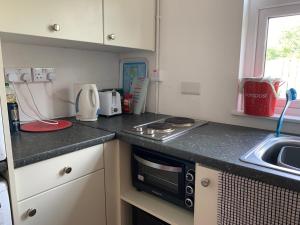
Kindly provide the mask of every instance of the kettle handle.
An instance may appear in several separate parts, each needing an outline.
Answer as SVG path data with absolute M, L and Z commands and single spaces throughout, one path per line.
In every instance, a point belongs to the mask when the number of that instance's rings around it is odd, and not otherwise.
M 79 99 L 82 92 L 82 90 L 81 88 L 76 97 L 75 108 L 76 113 L 80 112 L 79 111 Z
M 92 93 L 95 100 L 96 101 L 91 100 L 93 106 L 99 108 L 99 104 L 100 104 L 98 91 L 96 87 L 96 86 L 93 85 L 90 90 L 91 90 Z

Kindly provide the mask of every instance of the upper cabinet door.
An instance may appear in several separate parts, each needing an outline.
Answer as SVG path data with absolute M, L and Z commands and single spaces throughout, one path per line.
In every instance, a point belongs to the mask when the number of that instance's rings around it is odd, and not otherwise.
M 156 8 L 155 0 L 104 0 L 104 44 L 109 45 L 118 46 L 141 49 L 150 50 L 155 50 L 155 6 Z
M 103 27 L 102 4 L 102 0 L 26 0 L 22 1 L 16 0 L 0 0 L 0 31 L 5 32 L 30 35 L 47 37 L 71 40 L 98 43 L 103 43 Z

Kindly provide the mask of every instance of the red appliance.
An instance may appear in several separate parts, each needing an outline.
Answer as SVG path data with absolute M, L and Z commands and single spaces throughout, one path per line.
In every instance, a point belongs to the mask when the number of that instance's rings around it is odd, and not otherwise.
M 277 100 L 277 94 L 281 81 L 277 79 L 278 80 L 274 80 L 258 79 L 254 78 L 252 79 L 246 79 L 243 81 L 244 101 L 244 113 L 249 115 L 260 116 L 273 116 L 275 112 L 275 108 Z

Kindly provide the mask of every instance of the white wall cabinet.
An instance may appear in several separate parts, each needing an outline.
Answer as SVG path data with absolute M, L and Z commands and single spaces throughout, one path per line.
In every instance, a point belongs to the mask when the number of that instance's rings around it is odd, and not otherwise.
M 96 225 L 106 225 L 105 204 L 104 172 L 103 169 L 94 173 L 70 182 L 25 200 L 18 203 L 20 218 L 20 225 Z
M 141 49 L 154 50 L 155 46 L 155 22 L 156 8 L 155 0 L 148 0 L 144 1 L 138 0 L 104 0 L 104 44 L 108 45 L 119 46 Z
M 215 170 L 210 169 L 197 164 L 196 167 L 196 175 L 195 194 L 195 198 L 194 221 L 194 225 L 217 225 L 217 221 L 218 199 L 218 184 L 219 186 L 218 178 L 220 172 Z
M 151 50 L 155 50 L 155 28 L 156 0 L 149 0 L 145 1 L 137 0 L 103 0 L 75 0 L 71 1 L 67 0 L 54 0 L 50 1 L 44 0 L 28 0 L 24 1 L 10 0 L 0 0 L 0 31 L 6 39 L 22 40 L 22 38 L 30 43 L 55 43 L 59 46 L 68 46 L 69 42 L 55 42 L 55 40 L 69 40 L 82 42 L 83 47 L 91 48 L 97 48 L 100 44 L 105 45 L 139 49 Z M 46 42 L 36 37 L 42 37 L 53 38 Z M 25 36 L 19 37 L 20 34 L 30 36 Z M 92 43 L 90 47 L 86 43 Z
M 102 0 L 54 0 L 50 1 L 46 0 L 28 0 L 24 1 L 12 0 L 0 0 L 0 31 L 4 32 L 29 35 L 62 39 L 79 41 L 97 43 L 103 43 L 103 31 Z M 58 25 L 55 30 L 54 24 Z

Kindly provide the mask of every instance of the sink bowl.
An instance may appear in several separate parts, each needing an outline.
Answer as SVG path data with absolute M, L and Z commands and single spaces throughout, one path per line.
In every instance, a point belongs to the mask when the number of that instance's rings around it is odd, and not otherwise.
M 300 168 L 297 167 L 300 166 L 300 137 L 283 135 L 279 137 L 275 137 L 275 135 L 269 135 L 265 140 L 241 157 L 240 160 L 249 163 L 281 171 L 293 174 L 300 175 Z
M 300 147 L 288 146 L 282 148 L 278 156 L 277 163 L 277 165 L 295 170 L 299 170 L 300 172 Z

